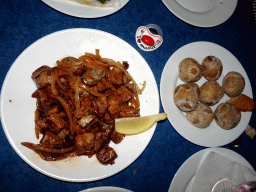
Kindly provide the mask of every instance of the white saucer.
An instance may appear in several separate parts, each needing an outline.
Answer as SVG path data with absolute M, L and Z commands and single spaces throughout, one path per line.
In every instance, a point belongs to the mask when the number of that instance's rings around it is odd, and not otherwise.
M 200 27 L 213 27 L 219 25 L 223 23 L 231 17 L 236 8 L 238 0 L 162 0 L 162 1 L 167 8 L 176 16 L 180 19 L 192 25 Z

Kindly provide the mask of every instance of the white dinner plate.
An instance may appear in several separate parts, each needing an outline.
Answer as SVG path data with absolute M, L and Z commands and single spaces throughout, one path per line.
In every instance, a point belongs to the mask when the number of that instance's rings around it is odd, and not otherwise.
M 213 43 L 207 42 L 196 42 L 188 44 L 180 48 L 170 57 L 165 66 L 162 75 L 160 85 L 160 92 L 162 104 L 165 111 L 167 113 L 168 119 L 176 131 L 182 136 L 189 141 L 200 146 L 211 147 L 223 146 L 233 141 L 241 135 L 249 123 L 251 116 L 252 112 L 242 112 L 242 117 L 238 125 L 234 128 L 230 130 L 225 130 L 219 127 L 215 121 L 215 119 L 210 125 L 210 126 L 204 129 L 201 129 L 194 126 L 186 119 L 186 114 L 178 109 L 174 102 L 173 98 L 173 94 L 175 89 L 177 85 L 185 83 L 179 79 L 178 64 L 185 58 L 190 57 L 196 59 L 200 64 L 205 57 L 211 55 L 215 56 L 220 59 L 223 65 L 223 71 L 221 76 L 217 82 L 222 86 L 222 81 L 224 77 L 228 72 L 233 71 L 239 72 L 245 79 L 245 87 L 243 93 L 244 94 L 252 98 L 252 91 L 250 82 L 248 77 L 244 69 L 240 63 L 233 54 L 221 46 Z M 229 99 L 228 95 L 224 95 L 220 102 L 211 107 L 214 111 L 219 104 Z M 195 82 L 200 86 L 206 81 L 203 76 L 199 81 Z
M 84 5 L 67 0 L 40 0 L 42 1 L 49 6 L 54 9 L 58 11 L 68 15 L 77 17 L 82 18 L 97 18 L 107 16 L 116 12 L 123 8 L 129 1 L 130 0 L 119 0 L 121 1 L 121 5 L 120 7 L 108 8 L 102 8 Z
M 200 27 L 213 27 L 219 25 L 223 23 L 231 17 L 236 8 L 238 0 L 162 0 L 162 1 L 167 8 L 176 16 L 180 19 L 192 25 Z
M 123 188 L 115 187 L 107 186 L 105 187 L 97 187 L 84 190 L 80 191 L 81 192 L 133 192 L 131 191 Z
M 75 182 L 85 182 L 99 180 L 113 175 L 121 171 L 127 167 L 137 159 L 148 145 L 155 131 L 156 125 L 144 133 L 132 136 L 126 136 L 120 144 L 116 145 L 111 142 L 110 146 L 114 148 L 118 155 L 114 165 L 105 166 L 99 163 L 95 156 L 89 158 L 86 156 L 82 156 L 54 162 L 48 162 L 43 160 L 31 150 L 21 145 L 21 142 L 29 142 L 36 143 L 40 142 L 36 139 L 34 129 L 35 125 L 34 120 L 34 114 L 36 107 L 36 100 L 30 96 L 37 89 L 31 78 L 32 72 L 43 65 L 54 66 L 56 61 L 65 56 L 71 56 L 78 57 L 87 52 L 95 53 L 95 48 L 100 49 L 101 56 L 105 58 L 110 58 L 117 61 L 128 61 L 129 65 L 129 71 L 139 85 L 146 81 L 146 88 L 140 96 L 141 109 L 140 110 L 142 116 L 158 114 L 160 106 L 159 101 L 159 94 L 157 85 L 153 73 L 145 60 L 133 47 L 121 39 L 111 34 L 102 31 L 90 29 L 70 29 L 53 33 L 40 39 L 27 48 L 15 61 L 8 72 L 3 84 L 1 95 L 1 119 L 4 131 L 12 147 L 25 162 L 38 171 L 48 176 L 61 180 Z
M 174 177 L 170 185 L 168 192 L 172 192 L 181 191 L 185 192 L 188 187 L 189 187 L 191 179 L 192 179 L 200 165 L 200 160 L 207 156 L 210 152 L 215 152 L 233 161 L 235 161 L 241 164 L 246 166 L 251 169 L 254 170 L 253 168 L 247 160 L 239 154 L 229 149 L 216 147 L 217 148 L 210 148 L 204 149 L 196 153 L 187 159 L 178 170 L 174 176 Z

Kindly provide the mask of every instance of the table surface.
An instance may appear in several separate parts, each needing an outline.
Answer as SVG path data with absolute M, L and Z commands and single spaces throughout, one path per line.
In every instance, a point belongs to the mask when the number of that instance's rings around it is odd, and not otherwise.
M 219 26 L 208 28 L 202 28 L 193 26 L 179 19 L 168 10 L 160 0 L 156 1 L 150 0 L 146 1 L 138 0 L 130 0 L 127 5 L 117 12 L 111 15 L 100 18 L 89 19 L 73 17 L 62 13 L 55 10 L 39 0 L 28 0 L 24 1 L 10 0 L 0 0 L 1 5 L 0 10 L 0 83 L 3 84 L 6 74 L 15 60 L 26 48 L 37 40 L 49 34 L 60 30 L 74 28 L 88 28 L 101 30 L 112 34 L 122 39 L 127 42 L 137 50 L 147 62 L 152 70 L 156 80 L 159 90 L 162 71 L 169 57 L 178 49 L 184 45 L 197 41 L 207 41 L 215 43 L 222 46 L 231 52 L 240 61 L 249 77 L 254 92 L 256 85 L 254 78 L 256 69 L 255 65 L 256 57 L 256 34 L 254 17 L 250 0 L 239 1 L 233 15 L 225 22 Z M 84 183 L 74 183 L 57 180 L 44 175 L 38 172 L 25 163 L 16 153 L 12 148 L 5 135 L 2 126 L 0 130 L 0 163 L 0 191 L 78 191 L 94 187 L 105 186 L 114 186 L 128 189 L 134 191 L 168 191 L 171 182 L 175 174 L 179 168 L 190 156 L 205 148 L 198 146 L 186 140 L 176 132 L 168 120 L 158 124 L 151 141 L 148 146 L 135 162 L 125 169 L 111 177 L 99 181 Z M 145 52 L 138 47 L 135 41 L 135 31 L 140 26 L 145 26 L 151 23 L 159 25 L 163 31 L 163 43 L 159 49 L 151 52 Z M 240 136 L 241 140 L 238 148 L 232 148 L 228 145 L 222 147 L 231 149 L 242 155 L 256 170 L 256 138 L 251 139 L 244 133 Z M 256 128 L 256 122 L 255 113 L 252 113 L 252 117 L 250 121 L 250 125 Z M 160 112 L 164 111 L 160 102 Z M 136 175 L 133 173 L 139 165 Z

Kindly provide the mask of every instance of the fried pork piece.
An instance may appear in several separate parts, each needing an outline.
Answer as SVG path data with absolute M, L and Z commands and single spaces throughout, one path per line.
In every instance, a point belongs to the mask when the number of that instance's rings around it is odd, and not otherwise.
M 112 164 L 116 163 L 114 161 L 117 157 L 117 155 L 114 149 L 108 146 L 104 146 L 96 155 L 97 159 L 101 162 L 100 163 L 107 165 L 105 164 Z
M 105 146 L 109 143 L 110 139 L 110 138 L 107 131 L 106 133 L 103 132 L 98 132 L 96 133 L 95 133 L 94 148 L 94 150 L 98 153 L 102 148 L 103 147 Z
M 249 111 L 253 111 L 255 107 L 255 103 L 254 103 L 253 99 L 252 99 L 249 97 L 243 94 L 242 94 L 238 96 L 230 99 L 231 100 L 226 101 L 226 103 L 229 103 L 235 105 L 240 111 L 245 112 Z
M 47 66 L 42 66 L 36 70 L 32 73 L 32 78 L 35 83 L 38 89 L 39 88 L 43 88 L 49 85 L 50 85 L 51 81 L 51 76 L 52 68 L 51 68 Z
M 50 114 L 47 119 L 51 122 L 53 126 L 52 125 L 52 129 L 55 131 L 53 132 L 57 132 L 57 133 L 64 128 L 67 124 L 67 122 L 61 118 L 60 117 L 57 113 L 53 114 Z
M 117 90 L 117 93 L 123 98 L 123 102 L 127 102 L 128 101 L 132 98 L 132 94 L 128 89 L 123 86 L 119 86 L 121 87 Z
M 86 115 L 88 116 L 83 116 L 82 118 L 77 121 L 79 122 L 77 122 L 79 126 L 84 128 L 89 125 L 92 124 L 93 124 L 99 120 L 95 117 L 97 116 L 91 115 Z
M 61 65 L 65 67 L 66 68 L 67 68 L 74 73 L 78 74 L 79 75 L 83 74 L 84 72 L 84 68 L 82 66 L 82 61 L 80 61 L 77 59 L 73 57 L 66 57 L 64 58 L 60 61 L 61 62 L 57 61 L 57 65 Z
M 93 112 L 98 118 L 102 118 L 102 117 L 107 109 L 107 97 L 99 97 L 95 99 L 92 102 L 92 108 Z
M 98 66 L 95 67 L 91 70 L 87 70 L 83 76 L 83 79 L 84 83 L 91 86 L 95 85 L 105 76 L 105 72 L 103 68 Z
M 108 110 L 111 115 L 113 115 L 119 113 L 121 110 L 121 106 L 123 102 L 123 98 L 118 94 L 113 94 L 109 96 L 108 99 Z
M 111 135 L 111 140 L 116 144 L 120 143 L 123 139 L 123 135 L 119 133 L 114 130 Z
M 123 83 L 124 79 L 124 73 L 121 69 L 117 67 L 113 67 L 110 71 L 109 70 L 107 74 L 106 72 L 106 79 L 111 83 L 112 83 L 113 86 L 117 88 L 123 84 L 124 82 Z
M 93 148 L 94 144 L 94 134 L 92 133 L 82 133 L 84 134 L 80 134 L 75 137 L 75 145 L 79 147 L 82 147 L 86 149 L 91 150 Z
M 56 146 L 63 145 L 65 141 L 65 140 L 56 135 L 49 131 L 46 131 L 46 132 L 40 142 L 41 145 L 49 148 L 55 148 Z

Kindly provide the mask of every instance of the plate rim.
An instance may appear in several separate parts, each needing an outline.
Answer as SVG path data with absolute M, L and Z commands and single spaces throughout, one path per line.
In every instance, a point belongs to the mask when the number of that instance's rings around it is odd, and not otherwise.
M 117 192 L 118 189 L 118 192 L 134 192 L 132 191 L 131 190 L 119 187 L 107 186 L 103 186 L 101 187 L 97 187 L 89 188 L 78 192 L 98 192 L 102 191 L 103 192 L 107 192 L 104 190 L 108 189 L 106 190 L 116 190 L 116 192 Z
M 141 150 L 138 156 L 125 166 L 123 166 L 120 170 L 109 173 L 107 175 L 86 179 L 79 179 L 65 178 L 65 177 L 52 174 L 42 169 L 32 162 L 19 150 L 14 141 L 11 137 L 6 126 L 3 109 L 3 104 L 4 104 L 3 100 L 5 96 L 5 91 L 9 77 L 14 69 L 18 63 L 28 51 L 36 46 L 46 39 L 62 33 L 83 32 L 97 32 L 104 35 L 109 36 L 115 39 L 123 44 L 130 49 L 137 55 L 146 63 L 148 68 L 151 72 L 154 78 L 153 80 L 156 91 L 155 95 L 157 96 L 156 100 L 156 104 L 154 113 L 159 113 L 160 109 L 160 102 L 159 91 L 155 77 L 149 65 L 142 55 L 132 46 L 128 43 L 119 37 L 107 32 L 101 30 L 88 28 L 70 28 L 72 29 L 67 29 L 56 31 L 52 33 L 46 35 L 38 39 L 21 52 L 19 56 L 14 60 L 7 73 L 3 82 L 0 94 L 0 105 L 1 123 L 6 137 L 9 143 L 19 157 L 27 164 L 32 168 L 37 171 L 45 175 L 59 180 L 71 182 L 88 182 L 95 181 L 107 178 L 117 174 L 127 168 L 139 158 L 145 150 L 149 144 L 152 139 L 153 135 L 154 135 L 157 124 L 154 125 L 149 131 L 150 135 L 148 137 L 147 142 L 144 143 L 144 147 Z

